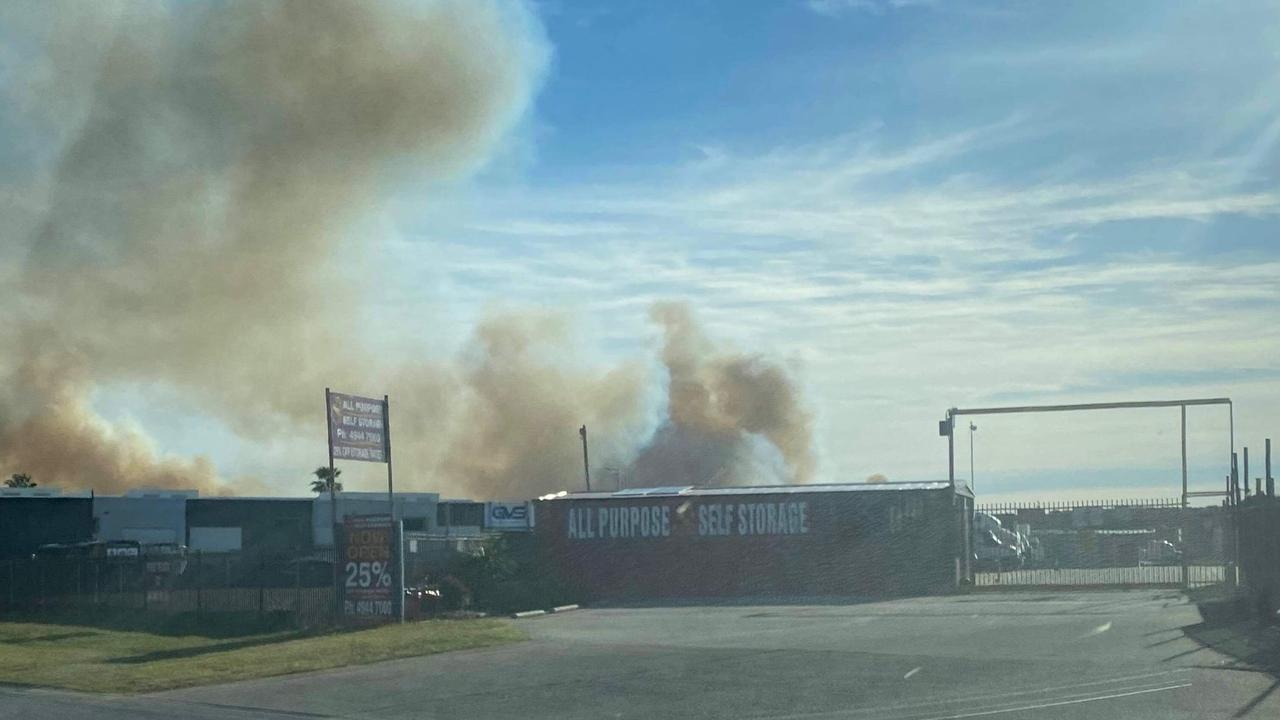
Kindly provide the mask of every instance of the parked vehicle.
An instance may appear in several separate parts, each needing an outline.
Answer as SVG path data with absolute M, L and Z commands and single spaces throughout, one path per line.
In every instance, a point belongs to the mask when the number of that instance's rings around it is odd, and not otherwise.
M 974 566 L 979 571 L 1003 571 L 1021 568 L 1023 562 L 1023 555 L 1017 546 L 1003 541 L 996 533 L 990 530 L 977 530 L 974 536 Z
M 1182 560 L 1182 551 L 1170 541 L 1164 540 L 1152 540 L 1144 547 L 1139 549 L 1139 565 L 1180 565 Z

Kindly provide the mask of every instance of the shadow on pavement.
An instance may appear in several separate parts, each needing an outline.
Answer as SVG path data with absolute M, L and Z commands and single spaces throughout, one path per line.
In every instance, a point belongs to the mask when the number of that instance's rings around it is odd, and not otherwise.
M 1272 677 L 1274 682 L 1234 713 L 1233 717 L 1241 718 L 1246 716 L 1268 697 L 1280 689 L 1280 627 L 1261 623 L 1250 617 L 1248 604 L 1239 596 L 1194 598 L 1201 610 L 1202 622 L 1182 628 L 1183 634 L 1201 647 L 1164 659 L 1168 661 L 1207 648 L 1227 656 L 1232 660 L 1219 664 L 1198 666 L 1204 669 L 1227 671 L 1264 673 Z

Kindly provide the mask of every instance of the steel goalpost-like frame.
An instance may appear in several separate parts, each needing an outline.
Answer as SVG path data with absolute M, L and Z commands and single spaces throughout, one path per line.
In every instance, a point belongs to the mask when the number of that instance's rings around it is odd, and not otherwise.
M 1229 489 L 1235 487 L 1237 470 L 1234 440 L 1234 407 L 1231 399 L 1226 397 L 1212 398 L 1197 398 L 1174 400 L 1136 401 L 1068 404 L 1011 406 L 976 408 L 948 408 L 945 419 L 939 423 L 939 432 L 948 438 L 948 480 L 951 487 L 955 488 L 955 456 L 954 439 L 955 417 L 962 416 L 1039 413 L 1123 409 L 1180 408 L 1181 484 L 1181 507 L 1188 508 L 1188 482 L 1186 436 L 1186 407 L 1193 406 L 1227 405 L 1229 418 L 1229 448 L 1228 459 L 1230 471 Z M 1186 557 L 1184 553 L 1183 572 L 1183 584 L 1187 583 Z M 1227 493 L 1194 493 L 1198 496 L 1206 495 L 1229 494 Z

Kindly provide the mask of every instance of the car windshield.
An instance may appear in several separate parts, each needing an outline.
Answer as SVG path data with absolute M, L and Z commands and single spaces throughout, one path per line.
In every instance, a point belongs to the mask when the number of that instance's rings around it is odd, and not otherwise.
M 1280 0 L 1071 2 L 1002 0 L 4 0 L 0 15 L 0 718 L 693 718 L 697 719 L 1280 718 L 1280 520 L 1270 439 L 1280 431 Z

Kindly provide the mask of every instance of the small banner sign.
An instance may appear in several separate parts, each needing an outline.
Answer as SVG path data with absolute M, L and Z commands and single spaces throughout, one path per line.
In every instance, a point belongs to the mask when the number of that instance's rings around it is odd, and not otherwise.
M 391 621 L 396 614 L 393 545 L 393 528 L 388 516 L 384 515 L 347 516 L 343 523 L 344 536 L 340 564 L 343 599 L 343 616 L 352 621 Z

